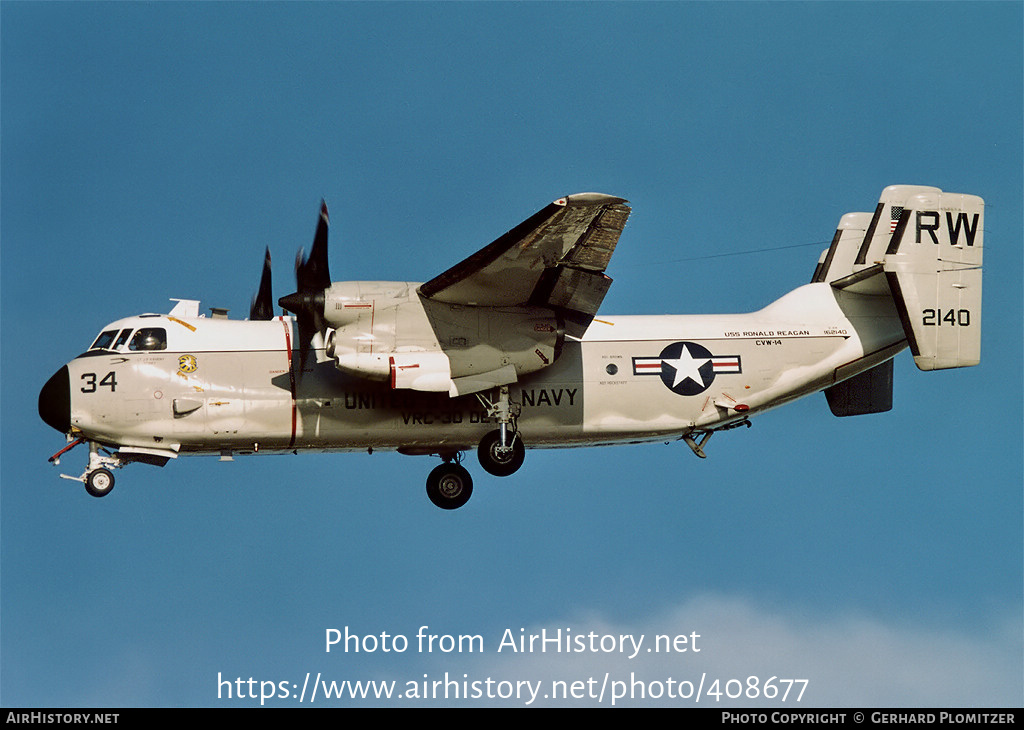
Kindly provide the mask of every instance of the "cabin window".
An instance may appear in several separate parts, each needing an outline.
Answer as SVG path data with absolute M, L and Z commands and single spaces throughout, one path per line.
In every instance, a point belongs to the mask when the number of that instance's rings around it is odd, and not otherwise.
M 167 346 L 166 341 L 166 332 L 164 328 L 142 328 L 137 330 L 129 345 L 129 350 L 140 351 L 165 350 Z
M 130 327 L 122 330 L 115 343 L 113 346 L 113 349 L 119 349 L 127 342 L 130 335 L 132 331 Z
M 111 349 L 111 345 L 114 339 L 117 334 L 117 330 L 109 330 L 101 333 L 96 339 L 89 349 L 91 350 L 96 349 Z

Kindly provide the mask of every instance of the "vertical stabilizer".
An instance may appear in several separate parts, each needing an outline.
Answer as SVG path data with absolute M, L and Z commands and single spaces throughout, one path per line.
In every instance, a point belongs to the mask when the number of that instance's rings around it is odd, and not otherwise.
M 984 202 L 980 197 L 912 186 L 892 186 L 883 191 L 882 218 L 895 215 L 894 206 L 900 206 L 898 219 L 893 218 L 891 235 L 880 258 L 916 364 L 922 371 L 977 365 L 980 361 L 982 272 Z M 867 248 L 869 261 L 878 249 L 873 243 Z
M 869 225 L 873 217 L 871 213 L 847 213 L 841 219 L 830 247 L 824 252 L 811 282 L 831 282 L 854 273 L 853 266 Z

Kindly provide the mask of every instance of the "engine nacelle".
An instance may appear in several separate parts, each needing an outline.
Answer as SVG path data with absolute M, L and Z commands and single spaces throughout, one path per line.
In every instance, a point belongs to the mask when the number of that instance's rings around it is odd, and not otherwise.
M 334 358 L 336 367 L 341 371 L 354 376 L 383 382 L 389 380 L 390 376 L 388 353 L 372 354 L 374 353 L 337 352 L 334 343 L 335 332 L 331 332 L 328 336 L 326 351 L 329 357 Z
M 334 328 L 326 337 L 325 351 L 340 370 L 354 376 L 390 383 L 392 388 L 444 392 L 455 396 L 513 382 L 556 361 L 565 335 L 558 319 L 551 310 L 534 307 L 483 307 L 437 302 L 419 296 L 415 284 L 403 282 L 337 282 L 324 291 L 324 320 Z
M 416 284 L 408 282 L 374 281 L 352 281 L 350 282 L 334 282 L 324 292 L 324 319 L 332 327 L 338 329 L 355 325 L 369 330 L 373 325 L 374 310 L 392 307 L 410 301 L 410 294 L 415 298 L 414 291 Z
M 442 352 L 403 352 L 389 355 L 390 384 L 392 388 L 437 392 L 451 392 L 452 378 L 448 357 Z
M 348 352 L 338 353 L 331 340 L 332 332 L 328 339 L 328 355 L 334 357 L 337 369 L 354 376 L 389 383 L 393 389 L 406 389 L 435 392 L 450 392 L 452 383 L 452 375 L 448 358 L 443 352 L 413 351 L 403 352 L 369 353 Z

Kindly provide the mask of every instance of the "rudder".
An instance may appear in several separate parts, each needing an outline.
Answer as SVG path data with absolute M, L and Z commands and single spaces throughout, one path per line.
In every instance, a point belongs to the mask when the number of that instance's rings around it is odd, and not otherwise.
M 882 266 L 916 364 L 921 371 L 972 366 L 980 362 L 984 202 L 979 196 L 943 192 L 937 189 L 912 186 L 890 186 L 883 192 L 882 199 L 893 220 L 893 232 L 882 257 Z M 901 206 L 898 219 L 890 210 Z

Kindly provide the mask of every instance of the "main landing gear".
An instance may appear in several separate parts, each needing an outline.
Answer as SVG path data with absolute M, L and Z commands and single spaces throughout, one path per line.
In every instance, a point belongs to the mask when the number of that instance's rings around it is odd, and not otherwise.
M 81 443 L 88 443 L 90 451 L 88 466 L 81 476 L 76 477 L 60 473 L 61 478 L 82 482 L 88 494 L 97 498 L 105 496 L 112 491 L 115 481 L 112 470 L 123 467 L 125 463 L 116 455 L 112 454 L 95 442 L 88 442 L 80 438 L 50 457 L 49 461 L 57 466 L 62 455 Z
M 426 489 L 428 497 L 435 506 L 448 510 L 456 509 L 464 505 L 472 495 L 472 478 L 468 471 L 458 463 L 462 454 L 458 454 L 454 457 L 447 458 L 444 463 L 434 468 L 430 473 L 427 480 Z
M 490 474 L 501 477 L 508 476 L 517 471 L 523 463 L 525 456 L 525 448 L 521 437 L 517 432 L 513 432 L 510 437 L 506 436 L 506 442 L 503 446 L 500 430 L 490 432 L 483 437 L 478 447 L 478 456 L 481 466 Z
M 510 403 L 508 386 L 500 386 L 498 402 L 491 402 L 481 394 L 477 394 L 477 398 L 487 410 L 488 416 L 498 420 L 499 429 L 485 434 L 478 447 L 478 458 L 484 470 L 495 476 L 509 476 L 519 469 L 525 459 L 525 448 L 517 429 L 517 419 L 521 409 L 521 405 Z
M 497 402 L 492 402 L 478 392 L 477 398 L 487 411 L 487 415 L 498 422 L 499 428 L 489 432 L 481 439 L 477 451 L 479 461 L 484 470 L 495 476 L 508 476 L 520 469 L 525 457 L 525 447 L 516 425 L 521 405 L 510 402 L 507 386 L 501 386 Z M 461 452 L 441 453 L 444 462 L 429 473 L 426 487 L 429 500 L 442 509 L 452 510 L 462 506 L 468 501 L 472 493 L 472 478 L 467 470 L 461 466 Z

